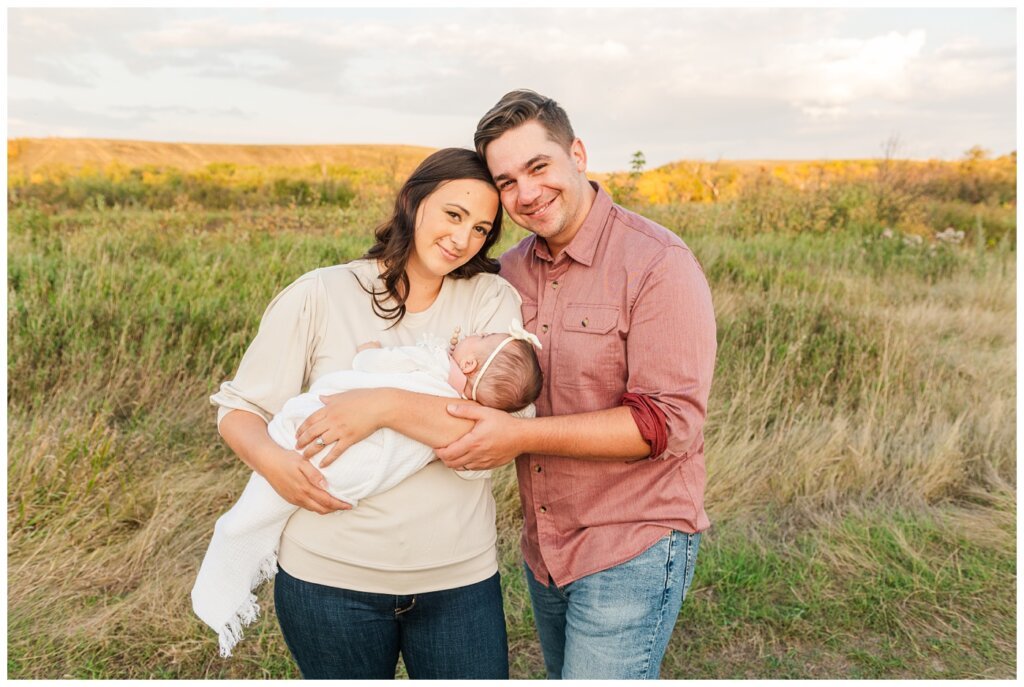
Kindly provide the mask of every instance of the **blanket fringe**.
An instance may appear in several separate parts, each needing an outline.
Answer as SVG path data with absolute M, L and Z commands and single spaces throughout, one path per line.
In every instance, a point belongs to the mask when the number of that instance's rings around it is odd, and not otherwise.
M 250 592 L 248 597 L 219 631 L 219 652 L 221 657 L 226 658 L 230 657 L 232 649 L 243 637 L 243 628 L 253 622 L 259 617 L 260 609 L 256 596 Z M 261 561 L 250 585 L 250 590 L 254 590 L 264 582 L 270 580 L 276 575 L 277 565 L 277 556 L 275 552 Z

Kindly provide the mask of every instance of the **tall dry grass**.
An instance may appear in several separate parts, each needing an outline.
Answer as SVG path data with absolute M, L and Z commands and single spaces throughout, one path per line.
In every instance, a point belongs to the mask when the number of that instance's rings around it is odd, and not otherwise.
M 1015 276 L 1011 242 L 986 248 L 907 243 L 872 233 L 742 235 L 719 230 L 725 209 L 709 206 L 706 211 L 649 208 L 693 246 L 711 281 L 719 327 L 719 355 L 707 426 L 708 508 L 715 525 L 704 541 L 695 585 L 681 622 L 701 629 L 676 633 L 666 664 L 666 676 L 900 676 L 901 668 L 872 660 L 889 650 L 913 667 L 933 640 L 959 644 L 939 675 L 1005 674 L 1013 667 L 1012 638 L 998 613 L 1011 614 L 1015 493 Z M 356 257 L 366 248 L 379 206 L 342 209 L 322 207 L 240 212 L 107 210 L 49 214 L 28 208 L 11 209 L 9 244 L 8 672 L 11 677 L 296 677 L 273 619 L 266 613 L 229 662 L 216 658 L 215 639 L 191 614 L 188 593 L 216 517 L 235 501 L 247 472 L 218 439 L 206 397 L 231 374 L 273 293 L 306 270 Z M 513 472 L 506 468 L 497 474 L 500 551 L 515 677 L 537 676 L 542 669 L 517 554 L 520 517 Z M 878 645 L 864 656 L 830 644 L 836 637 Z M 992 652 L 975 655 L 972 643 Z

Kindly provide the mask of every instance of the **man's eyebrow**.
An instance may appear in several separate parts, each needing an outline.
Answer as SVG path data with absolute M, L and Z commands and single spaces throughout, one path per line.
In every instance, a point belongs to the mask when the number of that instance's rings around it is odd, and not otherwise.
M 522 169 L 527 169 L 532 166 L 537 162 L 550 160 L 550 156 L 543 154 L 538 154 L 531 158 L 525 163 L 522 165 Z M 512 178 L 508 173 L 503 173 L 493 177 L 494 181 Z

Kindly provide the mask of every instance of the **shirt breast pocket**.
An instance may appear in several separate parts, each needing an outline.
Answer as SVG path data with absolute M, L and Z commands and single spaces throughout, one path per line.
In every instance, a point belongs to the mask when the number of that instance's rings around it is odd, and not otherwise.
M 558 344 L 557 384 L 564 387 L 599 389 L 623 389 L 626 365 L 624 342 L 618 333 L 619 307 L 614 305 L 570 304 L 566 308 L 562 319 L 560 337 Z

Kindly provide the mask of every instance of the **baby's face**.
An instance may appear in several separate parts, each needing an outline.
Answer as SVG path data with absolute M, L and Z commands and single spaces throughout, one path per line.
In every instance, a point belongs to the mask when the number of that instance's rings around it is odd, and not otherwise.
M 502 334 L 475 334 L 465 338 L 456 345 L 450 356 L 451 362 L 448 383 L 465 397 L 469 398 L 471 394 L 471 380 L 493 350 L 506 336 Z

